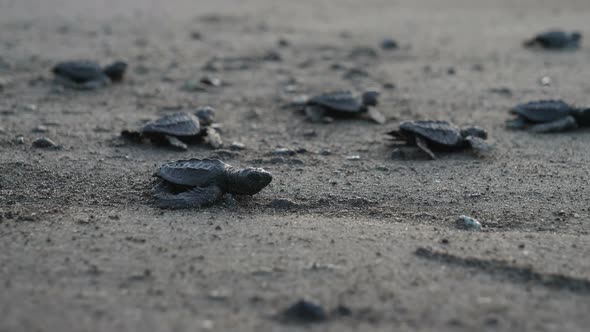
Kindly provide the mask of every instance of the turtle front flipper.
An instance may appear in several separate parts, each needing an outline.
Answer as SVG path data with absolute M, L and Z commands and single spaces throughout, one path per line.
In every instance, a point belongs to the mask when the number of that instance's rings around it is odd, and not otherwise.
M 579 126 L 578 125 L 574 117 L 568 116 L 563 118 L 556 120 L 552 122 L 534 125 L 529 127 L 529 131 L 537 133 L 549 133 L 562 132 L 575 129 Z
M 526 120 L 523 117 L 519 116 L 517 118 L 510 120 L 506 121 L 506 126 L 508 129 L 515 130 L 521 130 L 526 128 L 527 124 Z
M 218 186 L 198 187 L 182 192 L 176 194 L 172 192 L 170 186 L 163 181 L 161 181 L 153 190 L 153 195 L 156 200 L 156 205 L 161 208 L 177 209 L 186 208 L 198 208 L 212 204 L 219 200 L 222 196 L 222 191 Z
M 431 159 L 437 159 L 436 155 L 432 152 L 428 146 L 427 142 L 422 137 L 418 136 L 416 138 L 416 145 L 423 151 L 428 154 Z
M 144 138 L 141 132 L 130 130 L 123 130 L 121 133 L 121 137 L 122 137 L 127 140 L 137 143 L 140 143 L 143 139 Z
M 67 88 L 77 90 L 83 90 L 88 91 L 97 90 L 104 87 L 108 86 L 110 84 L 110 80 L 106 76 L 93 80 L 81 83 L 76 82 L 71 80 L 67 78 L 57 76 L 55 79 L 55 82 Z
M 393 130 L 386 133 L 385 134 L 391 137 L 388 138 L 393 141 L 400 141 L 405 142 L 407 141 L 407 137 L 404 135 L 398 130 Z
M 310 106 L 306 106 L 304 110 L 305 114 L 310 121 L 314 123 L 320 123 L 324 122 L 325 114 L 325 110 L 321 107 L 320 107 L 313 105 L 308 105 Z
M 166 144 L 175 149 L 180 151 L 184 151 L 188 150 L 188 148 L 187 144 L 186 144 L 176 137 L 168 135 L 165 135 L 164 138 Z
M 489 155 L 493 150 L 493 149 L 492 145 L 488 144 L 485 140 L 479 137 L 473 136 L 469 136 L 465 138 L 466 141 L 473 150 L 477 156 L 481 156 L 481 157 Z

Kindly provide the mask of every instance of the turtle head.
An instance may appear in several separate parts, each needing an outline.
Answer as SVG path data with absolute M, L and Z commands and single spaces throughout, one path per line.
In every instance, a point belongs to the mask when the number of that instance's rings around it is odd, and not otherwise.
M 467 127 L 462 129 L 461 132 L 461 136 L 465 138 L 470 137 L 477 137 L 483 139 L 487 139 L 488 135 L 486 131 L 483 129 L 479 127 L 473 126 L 475 127 Z
M 261 168 L 247 168 L 240 170 L 235 174 L 233 183 L 230 189 L 232 193 L 246 195 L 253 195 L 259 192 L 269 184 L 272 180 L 272 175 L 268 172 Z
M 590 108 L 580 108 L 573 112 L 572 116 L 575 118 L 576 122 L 579 126 L 584 126 L 582 127 L 590 126 Z
M 366 106 L 377 106 L 378 102 L 378 98 L 380 94 L 379 92 L 375 91 L 367 91 L 362 94 L 362 104 Z
M 213 107 L 209 106 L 202 106 L 204 107 L 200 107 L 196 110 L 194 114 L 199 120 L 200 124 L 204 125 L 202 126 L 207 126 L 211 125 L 214 121 L 215 117 L 215 110 Z
M 576 31 L 572 32 L 571 36 L 572 40 L 577 41 L 575 42 L 579 42 L 582 38 L 582 34 L 579 31 Z
M 127 63 L 122 61 L 118 61 L 106 66 L 103 70 L 105 75 L 109 77 L 113 82 L 118 82 L 122 80 L 128 65 L 127 64 Z

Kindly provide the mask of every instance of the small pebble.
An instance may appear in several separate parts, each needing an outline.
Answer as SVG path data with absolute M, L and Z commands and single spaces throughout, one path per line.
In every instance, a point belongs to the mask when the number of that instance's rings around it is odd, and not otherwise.
M 271 201 L 268 205 L 270 207 L 276 209 L 285 210 L 293 208 L 297 206 L 297 203 L 294 202 L 288 199 L 282 198 L 278 198 L 280 199 L 275 199 Z
M 541 85 L 546 86 L 550 86 L 552 84 L 552 80 L 551 77 L 547 76 L 545 76 L 540 79 L 540 81 Z
M 57 144 L 48 138 L 44 137 L 43 137 L 35 139 L 32 143 L 32 146 L 36 148 L 56 148 L 57 146 Z
M 292 93 L 297 91 L 297 85 L 293 84 L 289 84 L 284 87 L 284 91 L 288 93 Z
M 382 49 L 387 50 L 393 50 L 398 48 L 398 44 L 394 39 L 388 38 L 384 38 L 386 39 L 383 39 L 380 45 Z
M 214 327 L 214 325 L 213 321 L 209 320 L 203 320 L 201 323 L 201 328 L 204 330 L 212 330 Z
M 211 86 L 218 87 L 222 85 L 221 79 L 217 77 L 208 75 L 208 76 L 201 78 L 200 82 L 207 85 Z
M 512 96 L 512 90 L 506 87 L 502 87 L 498 88 L 491 88 L 489 91 L 492 93 L 508 96 Z
M 290 46 L 290 42 L 286 39 L 284 38 L 280 38 L 277 43 L 279 47 L 286 47 Z
M 25 144 L 25 140 L 23 136 L 19 136 L 15 139 L 15 143 L 20 145 Z
M 26 112 L 33 112 L 37 110 L 38 109 L 37 105 L 33 104 L 27 104 L 23 105 L 21 105 L 20 104 L 19 109 Z
M 299 95 L 292 98 L 291 103 L 299 105 L 304 104 L 311 98 L 307 95 Z
M 202 34 L 198 31 L 192 31 L 190 35 L 191 39 L 194 40 L 202 40 Z
M 286 320 L 291 321 L 302 323 L 306 323 L 321 322 L 326 320 L 327 316 L 325 310 L 320 306 L 311 302 L 304 300 L 300 300 L 285 310 L 281 314 L 282 318 Z
M 323 149 L 318 153 L 323 156 L 327 156 L 332 154 L 331 150 L 327 149 Z
M 351 155 L 346 157 L 346 160 L 355 161 L 361 160 L 361 157 L 358 155 Z
M 481 230 L 481 223 L 477 220 L 473 218 L 463 215 L 461 215 L 456 221 L 457 227 L 461 228 L 462 229 L 473 231 L 477 231 Z
M 330 66 L 330 69 L 335 70 L 342 70 L 347 68 L 341 63 L 337 62 L 336 63 L 332 63 Z
M 278 148 L 271 152 L 272 155 L 283 156 L 292 156 L 296 154 L 296 153 L 294 150 L 286 148 Z
M 317 134 L 315 130 L 313 129 L 307 129 L 303 132 L 303 136 L 306 137 L 313 137 L 317 136 Z
M 190 79 L 186 81 L 185 82 L 182 87 L 182 90 L 189 92 L 202 91 L 206 91 L 206 89 L 202 82 L 200 80 Z
M 33 128 L 32 132 L 35 133 L 45 133 L 49 130 L 48 129 L 46 126 L 40 125 L 38 126 L 34 128 Z
M 272 50 L 263 55 L 262 58 L 262 60 L 269 61 L 274 61 L 279 62 L 283 60 L 281 55 L 279 52 Z
M 383 85 L 382 85 L 384 89 L 392 90 L 396 88 L 396 85 L 392 83 L 386 82 L 387 83 L 383 83 Z
M 246 149 L 245 145 L 243 143 L 239 142 L 232 142 L 230 146 L 229 145 L 230 150 L 238 151 Z

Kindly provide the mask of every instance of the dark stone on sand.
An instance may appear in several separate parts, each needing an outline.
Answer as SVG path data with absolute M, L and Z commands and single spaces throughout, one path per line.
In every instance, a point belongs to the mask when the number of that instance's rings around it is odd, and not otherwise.
M 45 137 L 35 139 L 32 143 L 32 146 L 36 148 L 57 148 L 58 146 L 57 144 L 50 139 Z
M 282 312 L 281 318 L 286 321 L 298 323 L 315 323 L 322 322 L 328 319 L 325 311 L 323 307 L 314 303 L 304 300 L 300 300 Z

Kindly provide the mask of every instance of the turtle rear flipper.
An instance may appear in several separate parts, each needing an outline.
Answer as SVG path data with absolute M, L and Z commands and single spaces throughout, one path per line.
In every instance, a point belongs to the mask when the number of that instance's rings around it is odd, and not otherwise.
M 576 120 L 573 116 L 568 116 L 563 118 L 556 120 L 552 122 L 534 125 L 529 127 L 529 131 L 537 133 L 549 133 L 562 132 L 574 129 L 578 127 Z
M 476 155 L 481 156 L 481 157 L 489 155 L 493 150 L 493 149 L 492 145 L 488 144 L 485 140 L 479 137 L 473 136 L 469 136 L 465 138 L 465 139 Z
M 378 124 L 385 124 L 386 120 L 386 117 L 379 111 L 374 107 L 370 107 L 367 112 L 372 121 L 373 121 Z
M 177 209 L 184 208 L 198 208 L 212 204 L 219 200 L 222 196 L 222 190 L 217 186 L 201 187 L 197 187 L 174 195 L 170 190 L 169 186 L 162 182 L 160 182 L 153 190 L 153 194 L 156 200 L 157 206 L 161 208 Z
M 173 148 L 173 149 L 181 151 L 185 151 L 189 149 L 188 148 L 187 144 L 186 144 L 176 137 L 168 135 L 164 135 L 164 142 L 165 140 L 166 144 Z
M 206 130 L 206 135 L 208 143 L 215 149 L 219 149 L 223 146 L 223 142 L 219 133 L 216 129 L 211 127 L 207 127 Z
M 528 48 L 542 47 L 538 39 L 537 41 L 537 38 L 533 38 L 531 39 L 525 40 L 523 43 L 523 47 Z
M 416 145 L 423 151 L 428 154 L 429 157 L 434 160 L 437 159 L 436 155 L 434 154 L 428 146 L 427 142 L 422 137 L 418 136 L 416 138 Z

